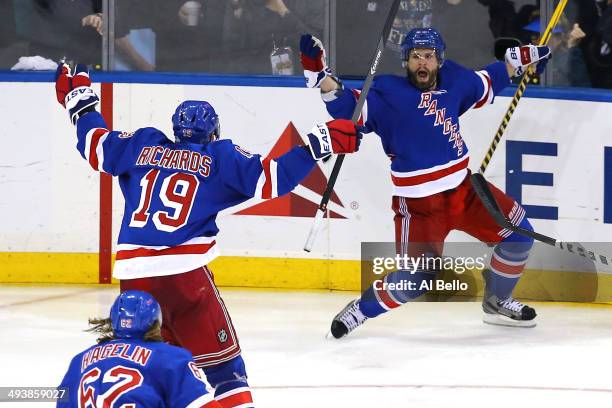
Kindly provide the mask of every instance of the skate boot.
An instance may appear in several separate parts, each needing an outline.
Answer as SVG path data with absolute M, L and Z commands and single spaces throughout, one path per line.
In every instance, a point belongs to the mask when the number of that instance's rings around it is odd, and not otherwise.
M 534 309 L 521 303 L 512 297 L 502 300 L 492 294 L 488 294 L 483 300 L 482 306 L 485 313 L 483 318 L 483 322 L 488 324 L 528 328 L 535 327 L 537 323 L 535 322 L 536 313 Z
M 334 318 L 331 325 L 330 333 L 334 338 L 338 339 L 345 336 L 363 323 L 368 319 L 359 309 L 359 298 L 348 303 Z

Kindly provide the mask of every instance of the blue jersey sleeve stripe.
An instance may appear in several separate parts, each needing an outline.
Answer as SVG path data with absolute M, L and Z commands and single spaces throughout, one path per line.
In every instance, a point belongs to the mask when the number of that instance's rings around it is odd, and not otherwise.
M 84 156 L 94 170 L 104 172 L 103 168 L 104 162 L 104 143 L 110 132 L 106 129 L 102 128 L 95 128 L 86 133 L 85 140 Z
M 264 181 L 261 192 L 261 198 L 266 199 L 270 199 L 278 196 L 278 183 L 277 162 L 273 160 L 269 159 L 264 159 L 262 162 L 263 170 L 262 174 L 264 177 Z
M 253 197 L 263 199 L 270 199 L 278 196 L 278 183 L 277 168 L 278 164 L 276 161 L 269 158 L 260 158 L 262 169 L 261 173 L 258 179 Z
M 296 147 L 282 156 L 275 160 L 269 158 L 261 159 L 262 170 L 257 183 L 254 194 L 254 198 L 268 199 L 272 199 L 285 194 L 294 189 L 299 183 L 312 169 L 314 165 L 314 160 L 310 154 L 304 149 L 300 147 Z
M 261 173 L 257 181 L 255 189 L 253 196 L 255 198 L 263 198 L 262 191 L 263 193 L 263 187 L 267 180 L 265 175 L 265 171 L 262 169 Z M 262 165 L 263 167 L 263 162 Z
M 91 149 L 91 140 L 86 137 L 92 130 L 99 128 L 105 129 L 108 127 L 99 112 L 95 111 L 86 114 L 77 120 L 77 149 L 83 158 L 89 161 Z M 93 169 L 97 170 L 97 166 Z M 90 143 L 87 143 L 88 139 Z
M 473 108 L 479 108 L 485 105 L 485 104 L 489 104 L 493 102 L 493 93 L 491 79 L 487 71 L 476 71 L 476 73 L 480 78 L 483 84 L 483 91 L 482 96 L 473 106 Z

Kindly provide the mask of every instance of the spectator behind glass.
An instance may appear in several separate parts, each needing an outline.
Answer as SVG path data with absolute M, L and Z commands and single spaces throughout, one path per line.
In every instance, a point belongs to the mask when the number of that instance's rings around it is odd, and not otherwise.
M 488 8 L 489 18 L 489 27 L 494 38 L 507 37 L 517 37 L 516 22 L 516 18 L 517 14 L 515 10 L 515 5 L 513 1 L 507 0 L 479 0 L 477 1 Z
M 26 55 L 27 51 L 27 42 L 19 39 L 17 36 L 15 29 L 15 16 L 12 1 L 4 1 L 5 5 L 0 6 L 0 69 L 7 69 L 11 67 L 20 56 Z
M 295 0 L 228 0 L 225 12 L 223 29 L 222 46 L 217 48 L 214 56 L 212 70 L 218 72 L 248 74 L 272 74 L 271 54 L 275 48 L 290 47 L 291 51 L 288 56 L 294 68 L 299 62 L 298 58 L 299 50 L 299 38 L 303 32 L 312 32 L 322 36 L 325 19 L 326 0 L 313 0 L 309 1 Z
M 489 15 L 489 27 L 494 38 L 514 38 L 519 40 L 521 44 L 528 44 L 531 40 L 532 34 L 529 30 L 525 30 L 524 27 L 539 17 L 540 9 L 540 0 L 531 1 L 532 4 L 522 4 L 517 11 L 515 1 L 507 0 L 478 0 L 479 3 L 487 7 Z
M 521 44 L 529 44 L 532 40 L 533 34 L 531 30 L 525 29 L 525 26 L 531 23 L 540 16 L 540 0 L 534 0 L 532 1 L 524 0 L 517 3 L 522 3 L 516 12 L 517 2 L 510 0 L 478 0 L 478 2 L 488 8 L 489 18 L 489 27 L 494 38 L 511 38 L 519 40 Z M 573 0 L 577 2 L 582 0 Z M 571 8 L 567 6 L 566 10 Z
M 193 1 L 177 0 L 167 0 L 156 3 L 155 7 L 151 7 L 151 2 L 147 0 L 123 0 L 117 3 L 116 34 L 117 53 L 129 68 L 142 71 L 182 71 L 195 72 L 208 71 L 211 44 L 219 41 L 220 23 L 223 7 L 222 0 Z
M 612 65 L 609 55 L 605 55 L 605 45 L 602 49 L 603 32 L 600 28 L 600 22 L 605 20 L 603 15 L 608 11 L 609 13 L 610 3 L 608 0 L 573 0 L 569 3 L 568 10 L 568 14 L 573 14 L 573 18 L 580 26 L 585 33 L 585 37 L 580 44 L 593 86 L 600 88 L 610 88 L 609 82 L 610 72 Z
M 13 4 L 15 15 L 16 32 L 20 37 L 28 42 L 27 54 L 31 56 L 38 55 L 56 61 L 67 56 L 68 60 L 77 60 L 88 65 L 99 65 L 101 61 L 101 37 L 94 29 L 86 24 L 87 17 L 100 12 L 102 0 L 13 0 Z
M 389 10 L 392 4 L 392 0 L 336 0 L 336 70 L 339 75 L 363 77 L 368 70 Z M 380 73 L 402 73 L 404 69 L 397 64 L 397 60 L 401 55 L 401 49 L 400 45 L 407 33 L 414 28 L 431 28 L 434 11 L 434 0 L 404 0 L 400 4 L 391 29 L 383 59 L 379 69 Z M 462 0 L 444 0 L 443 3 L 453 6 L 460 4 Z M 437 21 L 438 26 L 443 26 L 446 22 Z M 357 23 L 359 29 L 355 28 Z
M 336 72 L 343 76 L 364 76 L 369 66 L 389 10 L 392 4 L 392 0 L 336 0 Z M 400 55 L 400 45 L 407 32 L 414 28 L 426 28 L 431 26 L 433 7 L 433 0 L 412 0 L 407 2 L 402 1 L 394 20 L 381 66 L 378 72 L 396 72 L 401 69 L 396 62 Z M 355 29 L 355 22 L 359 22 L 359 30 Z
M 584 87 L 591 87 L 591 83 L 586 65 L 579 45 L 586 35 L 577 22 L 571 28 L 564 31 L 561 27 L 569 25 L 566 20 L 562 19 L 554 29 L 548 43 L 554 56 L 552 74 L 552 86 L 559 86 Z M 532 22 L 524 27 L 525 30 L 532 32 L 531 43 L 536 44 L 539 42 L 539 36 L 541 32 L 545 27 L 540 26 L 542 25 L 539 17 Z
M 597 77 L 594 82 L 596 87 L 612 89 L 612 0 L 607 0 L 605 7 L 602 7 L 603 12 L 596 25 L 594 35 L 589 50 L 592 56 L 594 68 L 597 73 Z
M 612 0 L 608 0 L 607 7 L 598 24 L 598 31 L 602 37 L 602 41 L 606 44 L 602 44 L 601 51 L 602 59 L 606 69 L 606 74 L 601 86 L 612 90 L 612 16 Z

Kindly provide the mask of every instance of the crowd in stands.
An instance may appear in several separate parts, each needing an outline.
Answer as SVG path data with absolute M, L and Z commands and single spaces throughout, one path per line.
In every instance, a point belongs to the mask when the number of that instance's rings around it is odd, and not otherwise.
M 389 8 L 391 0 L 243 0 L 166 0 L 153 3 L 148 0 L 117 0 L 114 23 L 115 49 L 113 70 L 229 73 L 238 74 L 299 75 L 299 36 L 306 31 L 329 42 L 330 60 L 338 75 L 362 77 L 369 64 Z M 434 26 L 441 31 L 455 54 L 449 56 L 477 68 L 502 55 L 505 48 L 519 44 L 536 43 L 543 29 L 540 19 L 540 0 L 403 0 L 395 19 L 380 72 L 397 73 L 403 69 L 398 62 L 400 41 L 411 28 Z M 101 0 L 3 0 L 0 7 L 0 69 L 47 69 L 62 58 L 87 64 L 94 69 L 101 69 L 104 26 Z M 557 86 L 612 88 L 612 0 L 570 0 L 567 9 L 549 41 L 554 54 L 551 84 Z

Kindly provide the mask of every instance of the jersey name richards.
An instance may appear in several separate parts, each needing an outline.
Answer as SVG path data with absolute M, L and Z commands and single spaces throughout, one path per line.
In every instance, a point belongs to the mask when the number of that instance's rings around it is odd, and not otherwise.
M 124 214 L 119 235 L 113 276 L 118 279 L 128 279 L 184 273 L 207 264 L 219 255 L 216 239 L 219 230 L 216 223 L 217 213 L 254 197 L 270 199 L 289 192 L 308 174 L 316 163 L 306 148 L 296 147 L 277 159 L 269 159 L 248 152 L 228 140 L 221 140 L 204 144 L 176 143 L 156 128 L 142 128 L 130 133 L 107 130 L 105 122 L 98 112 L 90 112 L 77 121 L 78 150 L 94 170 L 117 176 L 125 202 Z

